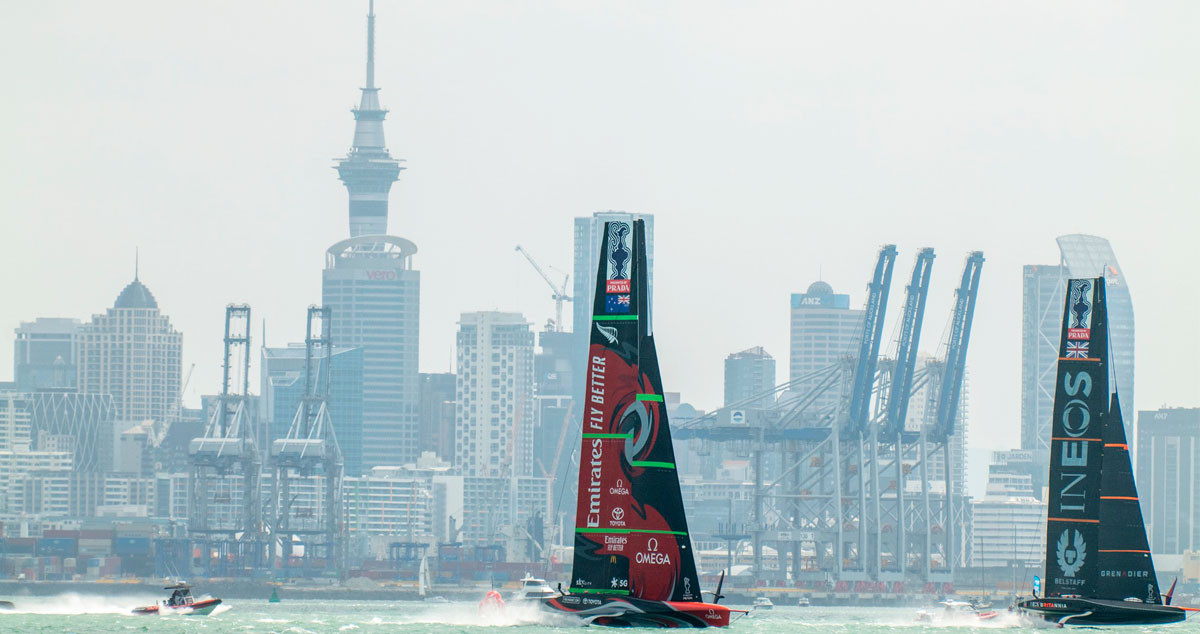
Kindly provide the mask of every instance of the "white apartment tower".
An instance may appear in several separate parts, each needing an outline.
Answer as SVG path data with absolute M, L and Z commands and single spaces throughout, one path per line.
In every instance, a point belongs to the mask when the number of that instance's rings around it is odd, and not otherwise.
M 457 338 L 456 419 L 456 463 L 463 475 L 479 477 L 532 476 L 534 404 L 534 334 L 525 318 L 519 313 L 493 312 L 462 313 Z

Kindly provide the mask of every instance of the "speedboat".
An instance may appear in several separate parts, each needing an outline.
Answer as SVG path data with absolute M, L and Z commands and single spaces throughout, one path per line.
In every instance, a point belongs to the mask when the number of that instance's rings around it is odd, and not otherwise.
M 811 602 L 809 596 L 803 595 L 798 598 L 797 603 L 797 607 L 811 607 Z
M 754 599 L 752 606 L 755 610 L 768 610 L 773 609 L 774 605 L 772 601 L 767 596 L 759 596 Z
M 521 581 L 521 587 L 513 600 L 516 602 L 529 601 L 539 601 L 557 596 L 558 593 L 552 588 L 548 584 L 544 579 L 534 577 L 527 573 Z
M 967 624 L 994 619 L 998 616 L 998 612 L 991 610 L 981 610 L 969 602 L 947 600 L 940 602 L 943 610 L 921 610 L 916 613 L 916 622 L 929 623 L 935 622 L 951 624 Z
M 162 615 L 169 614 L 192 615 L 207 615 L 211 613 L 222 603 L 221 599 L 208 596 L 197 599 L 192 596 L 190 586 L 181 583 L 164 587 L 164 589 L 173 591 L 171 596 L 159 604 L 135 608 L 132 612 L 138 615 Z

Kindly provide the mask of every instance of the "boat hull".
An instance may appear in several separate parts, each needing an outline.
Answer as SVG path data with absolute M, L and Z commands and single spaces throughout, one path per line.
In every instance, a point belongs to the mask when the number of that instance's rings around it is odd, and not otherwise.
M 740 610 L 732 610 L 722 605 L 698 602 L 653 601 L 629 597 L 589 594 L 568 594 L 541 601 L 542 609 L 558 615 L 569 615 L 591 624 L 624 627 L 657 627 L 682 628 L 724 627 L 729 625 L 733 614 L 745 614 Z
M 222 603 L 221 599 L 214 598 L 198 600 L 188 605 L 174 607 L 157 605 L 141 607 L 134 609 L 133 613 L 139 615 L 206 615 L 210 614 Z
M 1100 599 L 1072 598 L 1045 598 L 1025 600 L 1017 605 L 1023 618 L 1058 624 L 1081 625 L 1146 625 L 1172 623 L 1182 621 L 1186 618 L 1186 611 L 1179 607 L 1162 605 Z

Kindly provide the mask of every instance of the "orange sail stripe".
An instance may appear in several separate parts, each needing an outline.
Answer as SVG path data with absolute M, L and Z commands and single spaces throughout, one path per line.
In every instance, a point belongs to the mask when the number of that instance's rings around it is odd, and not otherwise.
M 1048 521 L 1068 522 L 1083 523 L 1093 523 L 1098 524 L 1100 520 L 1096 519 L 1082 519 L 1060 518 L 1050 517 Z
M 1138 501 L 1139 498 L 1135 496 L 1101 496 L 1101 500 L 1121 500 Z
M 1104 445 L 1105 448 L 1113 448 L 1118 447 L 1128 451 L 1128 445 L 1121 443 L 1109 443 Z
M 1102 440 L 1099 438 L 1086 438 L 1056 437 L 1052 437 L 1052 441 L 1082 441 L 1095 442 L 1099 442 Z
M 1094 362 L 1099 362 L 1103 359 L 1095 358 L 1085 358 L 1063 357 L 1059 357 L 1058 360 L 1061 361 L 1068 361 L 1085 362 L 1089 361 Z
M 1116 549 L 1100 549 L 1099 552 L 1104 553 L 1129 553 L 1150 554 L 1150 551 L 1146 550 L 1138 550 Z

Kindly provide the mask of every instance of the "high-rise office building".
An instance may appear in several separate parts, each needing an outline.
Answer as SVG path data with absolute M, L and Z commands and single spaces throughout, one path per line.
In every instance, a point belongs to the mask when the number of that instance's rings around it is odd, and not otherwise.
M 820 380 L 812 374 L 856 355 L 855 347 L 860 340 L 864 310 L 851 308 L 849 294 L 835 294 L 829 283 L 818 281 L 811 284 L 805 293 L 792 293 L 790 309 L 790 381 L 800 381 L 792 390 L 803 393 L 819 385 Z M 837 410 L 839 395 L 836 390 L 827 390 L 808 408 L 815 413 L 827 413 Z M 802 381 L 802 377 L 814 377 Z
M 529 324 L 520 313 L 477 312 L 462 314 L 457 338 L 456 465 L 464 476 L 499 477 L 532 476 L 534 403 L 533 392 L 534 336 Z
M 323 354 L 314 360 L 316 375 L 311 378 L 315 381 L 324 380 L 324 372 L 330 372 L 329 381 L 328 407 L 337 441 L 343 455 L 346 475 L 355 476 L 363 473 L 363 396 L 364 390 L 363 349 L 335 346 L 330 354 L 330 368 L 325 367 Z M 306 353 L 304 344 L 292 344 L 285 348 L 263 348 L 261 371 L 261 413 L 267 437 L 259 440 L 259 448 L 269 448 L 275 439 L 285 438 L 304 396 L 306 387 L 305 367 Z
M 49 388 L 74 388 L 77 383 L 77 335 L 81 325 L 79 320 L 70 318 L 39 318 L 32 322 L 23 322 L 15 331 L 14 354 L 14 376 L 17 389 L 27 391 Z
M 1188 550 L 1200 550 L 1200 481 L 1196 478 L 1200 470 L 1200 408 L 1165 408 L 1157 410 L 1138 412 L 1136 455 L 1138 493 L 1152 551 L 1156 554 L 1180 554 Z M 1127 420 L 1133 417 L 1125 414 Z
M 535 395 L 536 409 L 534 441 L 534 475 L 550 477 L 555 483 L 567 479 L 566 486 L 572 484 L 569 474 L 571 462 L 570 452 L 574 450 L 580 431 L 579 422 L 581 418 L 572 406 L 573 370 L 573 333 L 546 330 L 538 334 L 540 350 L 535 357 Z M 554 491 L 560 491 L 559 487 L 555 484 Z
M 78 391 L 85 393 L 108 394 L 112 396 L 116 420 L 124 422 L 151 420 L 169 424 L 178 418 L 180 413 L 182 354 L 182 335 L 174 329 L 165 315 L 161 314 L 155 299 L 147 287 L 136 278 L 123 289 L 112 307 L 103 314 L 94 315 L 91 322 L 80 326 L 78 340 Z
M 452 373 L 421 373 L 420 378 L 419 443 L 421 452 L 432 452 L 441 459 L 452 464 L 455 458 L 455 421 L 456 375 Z
M 730 355 L 724 361 L 724 405 L 728 406 L 772 390 L 775 386 L 776 368 L 775 360 L 759 345 Z M 769 396 L 764 396 L 751 402 L 743 403 L 744 407 L 769 407 L 773 399 Z
M 412 258 L 418 248 L 410 241 L 387 233 L 388 193 L 401 168 L 398 161 L 391 158 L 384 139 L 383 120 L 386 113 L 379 104 L 378 89 L 374 84 L 374 10 L 368 15 L 367 86 L 363 88 L 359 107 L 354 110 L 355 132 L 351 150 L 336 168 L 349 193 L 350 238 L 328 248 L 322 279 L 322 303 L 331 309 L 333 344 L 363 349 L 363 468 L 414 462 L 419 454 L 418 415 L 420 397 L 418 356 L 420 273 L 413 269 Z
M 1110 387 L 1120 393 L 1122 403 L 1132 413 L 1134 406 L 1134 315 L 1129 288 L 1109 242 L 1103 238 L 1077 234 L 1058 237 L 1060 260 L 1058 265 L 1026 265 L 1023 271 L 1021 407 L 1021 436 L 1022 448 L 1033 452 L 1043 474 L 1047 471 L 1049 463 L 1049 438 L 1066 283 L 1068 278 L 1105 277 L 1111 348 Z M 1132 439 L 1130 416 L 1126 416 L 1127 435 Z M 1035 481 L 1035 492 L 1040 493 L 1044 480 Z

